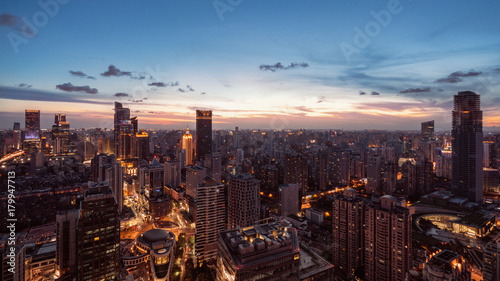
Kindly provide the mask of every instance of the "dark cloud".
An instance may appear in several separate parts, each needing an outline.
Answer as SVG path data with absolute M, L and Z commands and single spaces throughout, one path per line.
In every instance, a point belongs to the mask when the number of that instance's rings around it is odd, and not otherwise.
M 71 75 L 84 78 L 93 79 L 95 80 L 95 77 L 91 76 L 88 75 L 81 71 L 72 71 L 70 70 L 69 72 Z
M 33 86 L 25 83 L 21 83 L 16 85 L 16 86 L 20 88 L 30 88 Z
M 147 84 L 150 86 L 161 87 L 165 87 L 168 85 L 163 82 L 154 82 L 152 83 Z
M 431 92 L 431 88 L 429 87 L 425 87 L 427 88 L 409 88 L 405 90 L 399 92 L 402 93 L 420 93 Z
M 141 103 L 144 101 L 142 100 L 127 100 L 134 103 Z
M 205 95 L 207 93 L 205 92 L 201 92 L 201 95 Z
M 277 70 L 285 70 L 299 68 L 305 68 L 309 66 L 308 63 L 303 63 L 305 62 L 299 63 L 291 63 L 290 65 L 286 66 L 285 66 L 280 62 L 277 63 L 273 65 L 267 65 L 263 64 L 259 66 L 259 69 L 265 71 L 269 71 L 267 70 L 274 72 Z
M 138 75 L 136 76 L 131 76 L 132 79 L 138 80 L 142 80 L 146 78 L 145 75 Z
M 196 91 L 189 85 L 186 86 L 189 91 Z
M 115 76 L 117 77 L 122 76 L 131 76 L 131 72 L 127 71 L 122 71 L 114 66 L 115 65 L 109 65 L 108 68 L 108 70 L 103 73 L 101 73 L 101 75 L 106 77 Z
M 75 86 L 68 82 L 69 83 L 67 83 L 56 85 L 56 88 L 67 92 L 84 92 L 90 94 L 97 94 L 98 92 L 99 91 L 95 88 L 90 88 L 88 85 L 84 86 Z
M 380 95 L 380 93 L 375 91 L 373 91 L 372 90 L 371 95 Z
M 463 81 L 462 77 L 463 78 L 468 77 L 473 77 L 478 76 L 482 74 L 482 72 L 478 71 L 471 70 L 467 72 L 459 71 L 457 71 L 452 73 L 447 77 L 436 80 L 437 83 L 457 83 Z
M 130 96 L 126 93 L 115 93 L 114 96 L 117 97 L 127 97 Z
M 177 90 L 178 92 L 182 92 L 183 93 L 187 91 L 181 88 L 178 88 Z
M 439 92 L 443 92 L 445 90 L 441 89 L 438 89 Z
M 366 95 L 366 92 L 362 91 L 359 91 L 359 95 Z
M 23 20 L 17 16 L 11 14 L 5 13 L 0 15 L 0 26 L 5 26 L 10 27 L 17 31 L 22 32 L 29 35 L 36 35 L 33 31 L 28 25 L 24 24 Z
M 317 103 L 321 103 L 326 101 L 326 97 L 324 96 L 319 96 L 318 99 Z
M 179 86 L 179 82 L 177 81 L 176 82 L 172 82 L 171 81 L 170 86 L 173 87 Z
M 8 87 L 0 86 L 0 98 L 5 99 L 27 101 L 35 101 L 56 102 L 79 103 L 95 104 L 106 105 L 113 105 L 108 101 L 99 101 L 84 99 L 79 98 L 77 95 L 69 95 L 65 93 L 39 90 L 29 88 Z

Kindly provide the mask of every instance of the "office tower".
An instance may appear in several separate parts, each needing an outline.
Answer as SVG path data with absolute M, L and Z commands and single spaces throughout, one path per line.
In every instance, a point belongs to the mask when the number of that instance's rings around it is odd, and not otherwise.
M 18 122 L 14 122 L 13 129 L 14 131 L 18 130 L 22 130 L 20 128 L 20 123 Z
M 295 215 L 299 212 L 301 205 L 301 201 L 300 192 L 301 188 L 299 184 L 295 183 L 296 184 L 287 184 L 279 186 L 279 193 L 280 211 L 280 215 L 284 218 L 291 214 Z
M 124 108 L 121 103 L 115 102 L 114 125 L 114 152 L 118 160 L 127 159 L 132 158 L 132 137 L 137 131 L 137 118 L 130 119 L 130 108 Z
M 342 194 L 338 194 L 334 199 L 333 203 L 332 222 L 332 243 L 333 247 L 332 252 L 332 263 L 345 277 L 350 276 L 355 276 L 355 273 L 363 266 L 363 223 L 364 207 L 362 199 L 358 197 L 356 191 L 351 188 L 347 188 Z
M 231 280 L 235 281 L 258 280 L 282 280 L 299 281 L 300 252 L 296 228 L 290 227 L 288 223 L 282 221 L 266 224 L 262 224 L 249 227 L 222 231 L 218 234 L 217 243 L 217 254 L 216 281 L 222 281 Z
M 175 235 L 171 232 L 161 229 L 151 229 L 140 235 L 136 238 L 136 247 L 133 247 L 122 256 L 123 263 L 129 274 L 133 276 L 133 280 L 153 280 L 162 281 L 169 280 L 172 265 L 174 261 L 175 241 Z M 139 267 L 145 267 L 148 276 L 144 276 L 144 271 L 137 270 Z
M 232 177 L 229 180 L 229 184 L 227 189 L 228 195 L 227 207 L 228 209 L 228 228 L 233 229 L 239 227 L 245 227 L 253 225 L 259 220 L 260 200 L 260 182 L 252 176 L 248 174 L 240 174 Z
M 149 158 L 149 135 L 144 130 L 140 130 L 142 131 L 135 133 L 133 140 L 133 158 L 137 159 L 138 161 L 139 162 L 143 160 L 148 160 Z
M 115 155 L 111 154 L 112 155 L 103 154 L 105 153 L 101 153 L 97 155 L 91 160 L 90 172 L 91 170 L 91 180 L 99 183 L 105 181 L 110 176 L 107 176 L 108 171 L 107 170 L 116 160 Z
M 368 281 L 389 280 L 405 280 L 407 274 L 410 268 L 411 256 L 411 242 L 412 222 L 411 215 L 408 209 L 397 205 L 397 199 L 390 195 L 383 195 L 379 200 L 375 200 L 365 205 L 364 218 L 364 264 L 365 276 L 364 280 Z
M 72 210 L 59 211 L 56 215 L 56 270 L 61 278 L 73 276 L 76 272 L 77 260 L 77 225 L 80 212 L 77 208 Z
M 382 165 L 384 161 L 383 156 L 379 155 L 369 155 L 367 161 L 367 170 L 366 174 L 367 178 L 367 184 L 366 189 L 367 193 L 372 194 L 374 194 L 380 192 L 380 173 Z
M 173 162 L 168 162 L 164 163 L 165 169 L 165 180 L 164 185 L 170 187 L 176 187 L 181 186 L 181 163 L 177 161 Z
M 199 161 L 202 159 L 204 159 L 206 154 L 210 154 L 212 150 L 212 110 L 196 110 L 196 160 Z
M 123 179 L 124 169 L 121 165 L 120 161 L 112 163 L 108 168 L 108 171 L 106 180 L 107 180 L 112 190 L 117 203 L 118 212 L 121 214 L 123 210 L 124 197 L 123 190 L 124 184 Z
M 430 120 L 432 121 L 422 122 L 421 125 L 421 139 L 425 141 L 428 141 L 434 139 L 434 120 Z
M 301 196 L 305 196 L 307 192 L 308 170 L 307 158 L 301 154 L 294 152 L 296 151 L 292 151 L 287 154 L 284 160 L 284 184 L 291 184 L 298 183 L 301 189 Z
M 118 218 L 117 204 L 110 187 L 106 184 L 99 184 L 91 183 L 88 190 L 85 191 L 83 200 L 81 203 L 77 234 L 77 250 L 78 276 L 77 280 L 113 280 L 118 274 L 120 270 L 120 253 L 119 249 L 120 239 L 120 222 Z
M 70 132 L 70 124 L 66 120 L 66 114 L 55 114 L 55 123 L 52 127 L 53 154 L 65 154 L 69 152 Z
M 500 279 L 500 238 L 497 236 L 484 245 L 483 256 L 483 261 L 484 265 L 483 270 L 483 281 L 496 281 Z
M 455 252 L 448 250 L 443 250 L 431 257 L 430 260 L 425 263 L 423 270 L 423 280 L 442 281 L 450 280 L 459 281 L 467 281 L 471 280 L 471 274 L 468 270 L 467 262 L 464 257 Z
M 207 175 L 207 169 L 197 166 L 194 166 L 186 168 L 186 195 L 194 199 L 196 199 L 196 189 L 199 184 L 203 182 L 204 179 Z
M 40 140 L 40 110 L 25 110 L 25 140 Z
M 16 245 L 14 251 L 10 251 L 12 246 L 9 246 L 4 248 L 0 248 L 0 280 L 11 281 L 24 281 L 28 279 L 25 276 L 25 267 L 26 247 L 23 245 Z
M 212 177 L 218 182 L 220 183 L 221 181 L 221 162 L 222 160 L 221 153 L 218 152 L 216 153 L 207 154 L 205 158 L 205 166 L 207 169 L 207 173 Z
M 482 178 L 483 154 L 482 112 L 480 109 L 480 96 L 474 92 L 468 91 L 463 91 L 454 96 L 454 104 L 452 126 L 452 189 L 456 196 L 468 198 L 472 202 L 482 202 L 483 196 L 483 176 Z
M 189 130 L 188 127 L 185 133 L 182 138 L 182 150 L 183 148 L 186 152 L 186 155 L 185 166 L 188 166 L 193 164 L 193 157 L 194 153 L 193 146 L 193 138 L 191 134 L 190 135 Z
M 216 182 L 213 178 L 206 177 L 202 183 L 196 188 L 197 197 L 196 206 L 196 223 L 195 246 L 195 252 L 198 262 L 209 262 L 215 260 L 217 256 L 217 234 L 225 229 L 225 220 L 226 214 L 224 185 Z

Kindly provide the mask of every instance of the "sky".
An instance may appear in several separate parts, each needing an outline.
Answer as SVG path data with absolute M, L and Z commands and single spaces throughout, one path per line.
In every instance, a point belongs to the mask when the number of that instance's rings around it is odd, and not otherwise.
M 419 129 L 421 121 L 435 120 L 437 130 L 451 130 L 451 113 L 454 95 L 459 91 L 471 90 L 481 95 L 485 128 L 500 127 L 500 1 L 451 1 L 383 0 L 371 1 L 235 0 L 91 1 L 57 0 L 23 1 L 0 0 L 0 129 L 12 128 L 13 122 L 20 122 L 24 128 L 24 109 L 37 109 L 41 110 L 42 128 L 51 128 L 55 113 L 66 113 L 72 128 L 113 127 L 113 101 L 118 101 L 130 108 L 132 116 L 138 116 L 140 128 L 165 129 L 195 127 L 195 109 L 212 109 L 214 129 L 234 128 L 283 129 Z

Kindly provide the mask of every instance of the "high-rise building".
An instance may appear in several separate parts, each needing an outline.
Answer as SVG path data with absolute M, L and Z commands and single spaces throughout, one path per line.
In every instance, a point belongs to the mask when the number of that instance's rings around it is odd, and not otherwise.
M 212 150 L 212 110 L 196 110 L 196 160 L 199 161 L 202 159 L 204 159 L 206 154 L 210 154 Z
M 61 278 L 65 281 L 64 277 L 74 276 L 76 272 L 77 260 L 77 224 L 80 213 L 78 209 L 70 209 L 72 210 L 59 211 L 56 215 L 56 270 Z
M 369 155 L 367 161 L 367 170 L 366 174 L 367 178 L 367 184 L 366 189 L 367 193 L 372 194 L 374 194 L 380 192 L 380 183 L 381 169 L 384 162 L 384 157 L 380 155 Z
M 14 122 L 13 129 L 14 131 L 19 130 L 20 130 L 20 123 L 18 122 Z
M 213 261 L 217 258 L 217 234 L 225 229 L 225 220 L 226 214 L 224 185 L 216 182 L 213 178 L 206 177 L 202 183 L 196 188 L 196 223 L 195 246 L 195 253 L 199 264 L 202 261 L 208 262 Z
M 454 96 L 454 104 L 452 126 L 452 191 L 458 196 L 467 198 L 471 201 L 476 202 L 482 202 L 483 196 L 483 178 L 482 174 L 483 160 L 483 151 L 482 112 L 480 109 L 480 96 L 474 92 L 468 91 L 463 91 Z
M 193 167 L 188 167 L 186 170 L 186 195 L 194 199 L 196 199 L 196 189 L 199 184 L 203 182 L 204 179 L 207 175 L 207 169 L 202 167 L 196 166 L 191 166 Z
M 83 200 L 80 207 L 80 214 L 78 223 L 77 240 L 77 259 L 78 267 L 77 280 L 114 280 L 120 271 L 120 253 L 119 249 L 120 239 L 120 224 L 118 216 L 117 204 L 110 187 L 106 184 L 99 184 L 91 183 L 88 190 L 85 191 Z
M 138 160 L 139 163 L 142 160 L 146 160 L 146 162 L 149 158 L 149 137 L 148 133 L 143 130 L 139 132 L 135 133 L 135 134 L 133 138 L 133 151 L 132 156 Z
M 497 235 L 497 237 L 493 239 L 484 245 L 483 256 L 484 267 L 483 268 L 483 281 L 496 281 L 500 279 L 500 239 Z
M 176 187 L 181 186 L 181 163 L 177 161 L 173 162 L 168 162 L 164 163 L 165 169 L 165 180 L 164 185 L 166 186 L 175 188 Z
M 305 196 L 307 192 L 308 170 L 307 158 L 301 154 L 294 152 L 296 151 L 292 151 L 287 154 L 284 160 L 284 184 L 291 184 L 298 183 L 301 189 L 301 195 Z
M 229 180 L 229 185 L 227 189 L 228 193 L 228 228 L 233 229 L 239 227 L 245 227 L 253 225 L 259 220 L 260 202 L 260 182 L 252 176 L 248 174 L 240 174 L 232 177 Z
M 124 198 L 123 190 L 124 184 L 123 180 L 124 176 L 124 169 L 119 161 L 111 164 L 108 170 L 107 174 L 108 176 L 107 180 L 112 190 L 117 203 L 118 212 L 121 214 L 123 210 Z
M 185 166 L 188 166 L 193 164 L 193 158 L 194 154 L 193 145 L 193 138 L 191 134 L 190 135 L 189 130 L 188 127 L 185 133 L 182 138 L 182 150 L 183 148 L 186 152 L 186 155 Z
M 26 247 L 23 245 L 18 245 L 14 247 L 14 251 L 11 251 L 11 246 L 3 248 L 0 248 L 0 280 L 11 281 L 22 281 L 26 280 L 25 271 L 25 267 Z
M 25 110 L 25 139 L 28 140 L 40 140 L 40 110 Z
M 425 141 L 432 140 L 434 137 L 434 120 L 429 121 L 423 122 L 421 124 L 421 138 Z
M 364 264 L 365 276 L 364 280 L 368 281 L 385 280 L 405 280 L 410 269 L 411 255 L 411 246 L 412 220 L 411 215 L 408 209 L 397 205 L 397 199 L 390 195 L 383 195 L 379 200 L 375 200 L 365 205 L 364 218 Z
M 363 200 L 359 197 L 354 189 L 348 188 L 340 195 L 336 196 L 333 203 L 332 222 L 333 233 L 332 238 L 333 249 L 332 254 L 332 262 L 344 277 L 351 276 L 355 276 L 356 272 L 363 266 L 363 223 L 364 207 Z
M 280 215 L 285 218 L 289 215 L 297 215 L 300 209 L 301 204 L 301 200 L 300 193 L 301 188 L 299 184 L 295 183 L 296 184 L 287 184 L 279 186 L 279 193 L 280 211 Z
M 350 184 L 350 171 L 349 173 L 350 165 L 350 155 L 349 151 L 345 151 L 340 148 L 332 148 L 328 156 L 328 180 L 331 186 L 336 186 L 334 187 L 342 186 L 346 186 Z
M 132 153 L 133 151 L 132 136 L 134 136 L 137 131 L 137 118 L 135 117 L 131 119 L 130 116 L 130 108 L 124 108 L 121 103 L 115 102 L 114 125 L 114 146 L 115 150 L 114 151 L 116 156 L 118 160 L 126 159 L 130 159 L 133 157 Z
M 52 131 L 53 151 L 54 154 L 65 154 L 69 152 L 70 132 L 70 123 L 66 121 L 66 114 L 55 114 L 55 123 L 52 127 Z
M 252 226 L 249 227 L 222 231 L 218 234 L 217 245 L 217 254 L 216 281 L 222 281 L 231 280 L 235 281 L 266 280 L 284 280 L 299 281 L 300 257 L 300 252 L 297 231 L 285 221 L 271 223 Z
M 205 166 L 207 169 L 207 173 L 212 177 L 218 182 L 220 183 L 221 181 L 221 163 L 222 159 L 221 154 L 222 153 L 219 152 L 215 153 L 207 154 L 205 158 Z

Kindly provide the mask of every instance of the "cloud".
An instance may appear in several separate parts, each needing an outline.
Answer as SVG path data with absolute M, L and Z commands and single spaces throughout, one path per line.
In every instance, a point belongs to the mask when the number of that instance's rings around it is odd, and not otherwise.
M 116 93 L 112 96 L 119 97 L 127 97 L 130 96 L 126 93 Z
M 317 103 L 321 103 L 326 101 L 326 97 L 324 96 L 319 96 L 318 99 Z
M 405 90 L 399 92 L 402 93 L 420 93 L 431 92 L 431 88 L 429 87 L 425 87 L 427 88 L 409 88 Z
M 127 100 L 134 103 L 141 103 L 144 101 L 142 100 Z
M 148 84 L 149 86 L 160 87 L 174 87 L 179 86 L 179 82 L 177 81 L 175 82 L 166 83 L 162 82 L 153 82 Z
M 308 63 L 303 63 L 305 62 L 299 63 L 291 63 L 291 64 L 287 66 L 282 66 L 284 65 L 280 62 L 275 63 L 277 64 L 271 65 L 267 65 L 263 64 L 259 66 L 259 69 L 265 71 L 269 71 L 267 70 L 274 72 L 277 70 L 285 70 L 299 68 L 305 68 L 309 66 Z
M 201 92 L 201 95 L 205 95 L 207 93 L 205 92 Z
M 68 82 L 69 83 L 67 83 L 56 85 L 56 88 L 67 92 L 84 92 L 90 94 L 97 94 L 98 92 L 99 91 L 95 88 L 90 88 L 88 85 L 84 86 L 75 86 Z
M 227 88 L 231 88 L 231 85 L 228 80 L 219 80 L 219 81 L 223 86 L 223 87 Z
M 137 80 L 141 80 L 145 79 L 145 75 L 141 75 L 143 74 L 136 76 L 131 76 L 131 78 Z
M 23 88 L 30 88 L 33 86 L 25 83 L 19 83 L 21 84 L 17 84 L 16 87 Z
M 86 74 L 81 71 L 71 71 L 71 70 L 68 72 L 74 76 L 85 78 L 92 79 L 96 80 L 95 79 L 95 77 L 91 76 L 90 76 Z
M 3 99 L 15 100 L 28 101 L 36 101 L 55 102 L 78 103 L 96 104 L 103 105 L 112 105 L 112 103 L 108 101 L 103 101 L 89 100 L 77 97 L 76 95 L 69 95 L 65 93 L 39 90 L 28 88 L 8 87 L 0 86 L 0 98 Z
M 380 95 L 380 93 L 375 91 L 373 91 L 372 90 L 371 95 Z
M 186 86 L 189 91 L 196 91 L 189 85 Z
M 114 66 L 115 65 L 109 65 L 108 68 L 108 70 L 102 73 L 101 74 L 101 75 L 106 77 L 115 76 L 117 77 L 122 76 L 131 76 L 131 72 L 127 71 L 122 71 Z
M 304 106 L 295 106 L 294 109 L 295 109 L 302 112 L 314 112 L 314 110 L 306 107 Z
M 17 31 L 33 36 L 35 34 L 31 28 L 28 25 L 24 24 L 23 20 L 17 16 L 11 14 L 5 13 L 0 15 L 0 26 L 5 26 L 10 27 Z
M 178 92 L 182 92 L 183 93 L 187 91 L 181 88 L 178 88 L 177 90 Z
M 359 91 L 359 95 L 366 95 L 366 92 L 362 91 Z
M 452 73 L 447 77 L 436 80 L 437 83 L 457 83 L 463 81 L 463 79 L 461 78 L 468 77 L 473 77 L 478 76 L 482 74 L 482 72 L 478 71 L 470 70 L 469 72 L 457 71 Z

